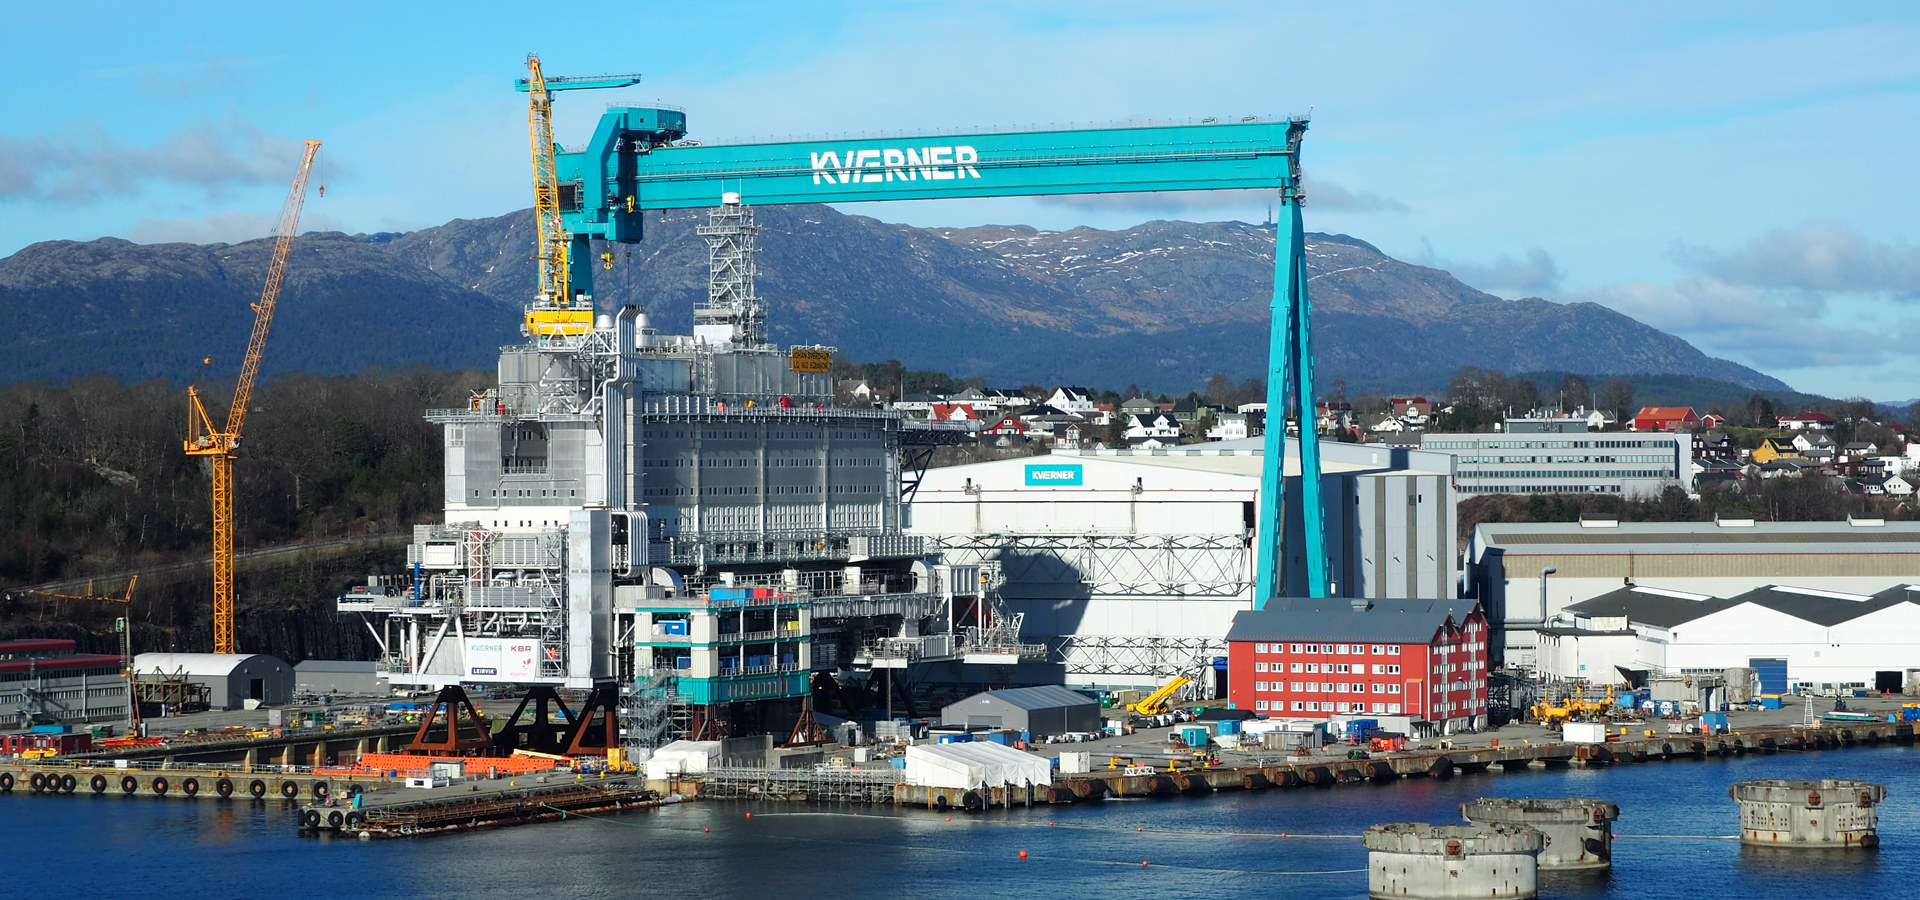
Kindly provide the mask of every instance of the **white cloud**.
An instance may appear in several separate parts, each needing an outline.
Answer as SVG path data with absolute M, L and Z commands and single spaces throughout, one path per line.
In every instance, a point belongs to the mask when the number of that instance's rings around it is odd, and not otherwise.
M 1446 271 L 1462 282 L 1485 292 L 1506 296 L 1543 296 L 1559 289 L 1564 274 L 1547 250 L 1537 247 L 1527 249 L 1521 257 L 1504 254 L 1487 263 L 1439 259 L 1429 242 L 1422 238 L 1423 253 L 1409 260 L 1417 264 Z
M 1594 301 L 1654 327 L 1678 335 L 1711 355 L 1729 358 L 1768 371 L 1784 368 L 1875 366 L 1897 352 L 1882 332 L 1828 322 L 1825 298 L 1805 296 L 1786 297 L 1733 284 L 1709 275 L 1692 273 L 1668 285 L 1630 282 L 1573 292 L 1571 299 Z M 1902 319 L 1885 330 L 1913 329 L 1919 322 Z
M 1763 288 L 1828 292 L 1886 292 L 1901 300 L 1920 300 L 1920 245 L 1874 240 L 1849 225 L 1830 223 L 1807 223 L 1797 227 L 1770 231 L 1729 254 L 1686 245 L 1677 246 L 1674 256 L 1682 264 L 1734 284 Z
M 218 211 L 196 218 L 141 218 L 128 230 L 127 238 L 137 243 L 234 243 L 271 237 L 278 222 L 278 216 L 238 211 Z M 346 230 L 328 217 L 303 213 L 299 233 L 323 231 Z
M 304 147 L 300 141 L 267 136 L 246 123 L 231 119 L 219 125 L 205 123 L 179 129 L 157 143 L 142 146 L 124 143 L 94 125 L 60 137 L 0 138 L 0 201 L 27 201 L 67 205 L 130 195 L 147 186 L 168 185 L 199 189 L 210 199 L 222 196 L 229 188 L 290 181 Z

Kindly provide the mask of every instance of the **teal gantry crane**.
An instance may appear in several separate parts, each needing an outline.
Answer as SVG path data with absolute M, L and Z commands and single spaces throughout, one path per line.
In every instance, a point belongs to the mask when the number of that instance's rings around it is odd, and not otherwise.
M 1300 147 L 1309 122 L 1303 117 L 1238 122 L 706 145 L 686 140 L 685 111 L 670 108 L 614 107 L 604 112 L 589 143 L 577 151 L 554 150 L 557 201 L 575 259 L 588 259 L 591 238 L 630 244 L 641 240 L 644 211 L 712 207 L 732 192 L 754 205 L 1225 189 L 1278 189 L 1283 213 L 1277 235 L 1263 471 L 1256 537 L 1256 607 L 1278 596 L 1328 596 L 1325 520 L 1315 422 L 1310 320 L 1302 213 Z M 1299 475 L 1287 475 L 1284 454 L 1288 418 L 1301 424 Z M 592 266 L 581 266 L 573 271 L 572 293 L 592 296 Z M 1282 559 L 1282 533 L 1294 539 Z

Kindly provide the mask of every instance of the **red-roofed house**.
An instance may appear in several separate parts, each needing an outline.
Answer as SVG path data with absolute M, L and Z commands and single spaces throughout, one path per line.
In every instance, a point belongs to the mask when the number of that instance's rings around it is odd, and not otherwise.
M 1009 415 L 1002 418 L 984 431 L 986 435 L 1003 436 L 1019 436 L 1025 433 L 1026 427 L 1017 417 Z
M 930 419 L 939 421 L 962 422 L 970 422 L 979 421 L 980 417 L 972 405 L 964 403 L 936 403 L 930 405 Z
M 1630 428 L 1635 431 L 1666 431 L 1670 432 L 1690 430 L 1700 427 L 1701 423 L 1700 416 L 1690 407 L 1644 407 L 1633 417 Z
M 1778 417 L 1777 425 L 1780 429 L 1797 431 L 1804 430 L 1831 431 L 1835 426 L 1836 420 L 1832 417 L 1819 412 Z

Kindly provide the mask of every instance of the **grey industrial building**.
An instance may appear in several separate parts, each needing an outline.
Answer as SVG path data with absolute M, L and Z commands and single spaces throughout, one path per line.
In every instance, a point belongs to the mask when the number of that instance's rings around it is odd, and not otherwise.
M 1789 585 L 1801 588 L 1869 595 L 1903 584 L 1920 583 L 1920 523 L 1862 519 L 1834 522 L 1758 522 L 1742 519 L 1703 523 L 1631 523 L 1607 519 L 1572 523 L 1483 524 L 1476 527 L 1467 547 L 1463 594 L 1480 600 L 1491 621 L 1505 636 L 1495 642 L 1496 659 L 1511 665 L 1534 666 L 1537 631 L 1570 605 L 1595 598 L 1628 584 L 1713 597 L 1730 597 L 1768 585 Z
M 75 724 L 125 719 L 129 709 L 121 657 L 79 654 L 72 639 L 0 641 L 0 730 L 19 730 L 35 724 Z
M 1027 732 L 1033 740 L 1075 732 L 1098 732 L 1103 724 L 1100 703 L 1086 695 L 1064 687 L 1048 685 L 980 693 L 944 707 L 942 715 L 943 725 L 973 728 L 1004 729 Z
M 303 694 L 376 696 L 389 694 L 389 684 L 384 672 L 380 671 L 377 664 L 371 661 L 307 660 L 294 665 L 296 691 Z
M 212 708 L 229 710 L 244 708 L 247 700 L 255 700 L 266 706 L 286 705 L 292 702 L 295 681 L 293 669 L 289 664 L 272 656 L 252 654 L 171 653 L 153 652 L 138 654 L 135 659 L 136 674 L 142 679 L 157 678 L 177 679 L 206 685 L 210 691 L 209 702 Z
M 1690 485 L 1692 476 L 1692 435 L 1665 433 L 1557 433 L 1536 431 L 1525 433 L 1407 433 L 1388 437 L 1389 444 L 1452 454 L 1455 458 L 1456 498 L 1488 494 L 1593 493 L 1640 499 L 1656 496 L 1667 487 Z

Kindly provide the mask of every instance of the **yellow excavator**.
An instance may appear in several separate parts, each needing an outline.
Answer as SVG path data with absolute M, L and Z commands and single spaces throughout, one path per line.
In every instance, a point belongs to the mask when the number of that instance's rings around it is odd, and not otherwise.
M 1140 701 L 1126 707 L 1129 711 L 1139 715 L 1156 715 L 1167 712 L 1169 707 L 1168 701 L 1181 689 L 1190 683 L 1191 679 L 1185 676 L 1175 676 L 1174 678 Z

